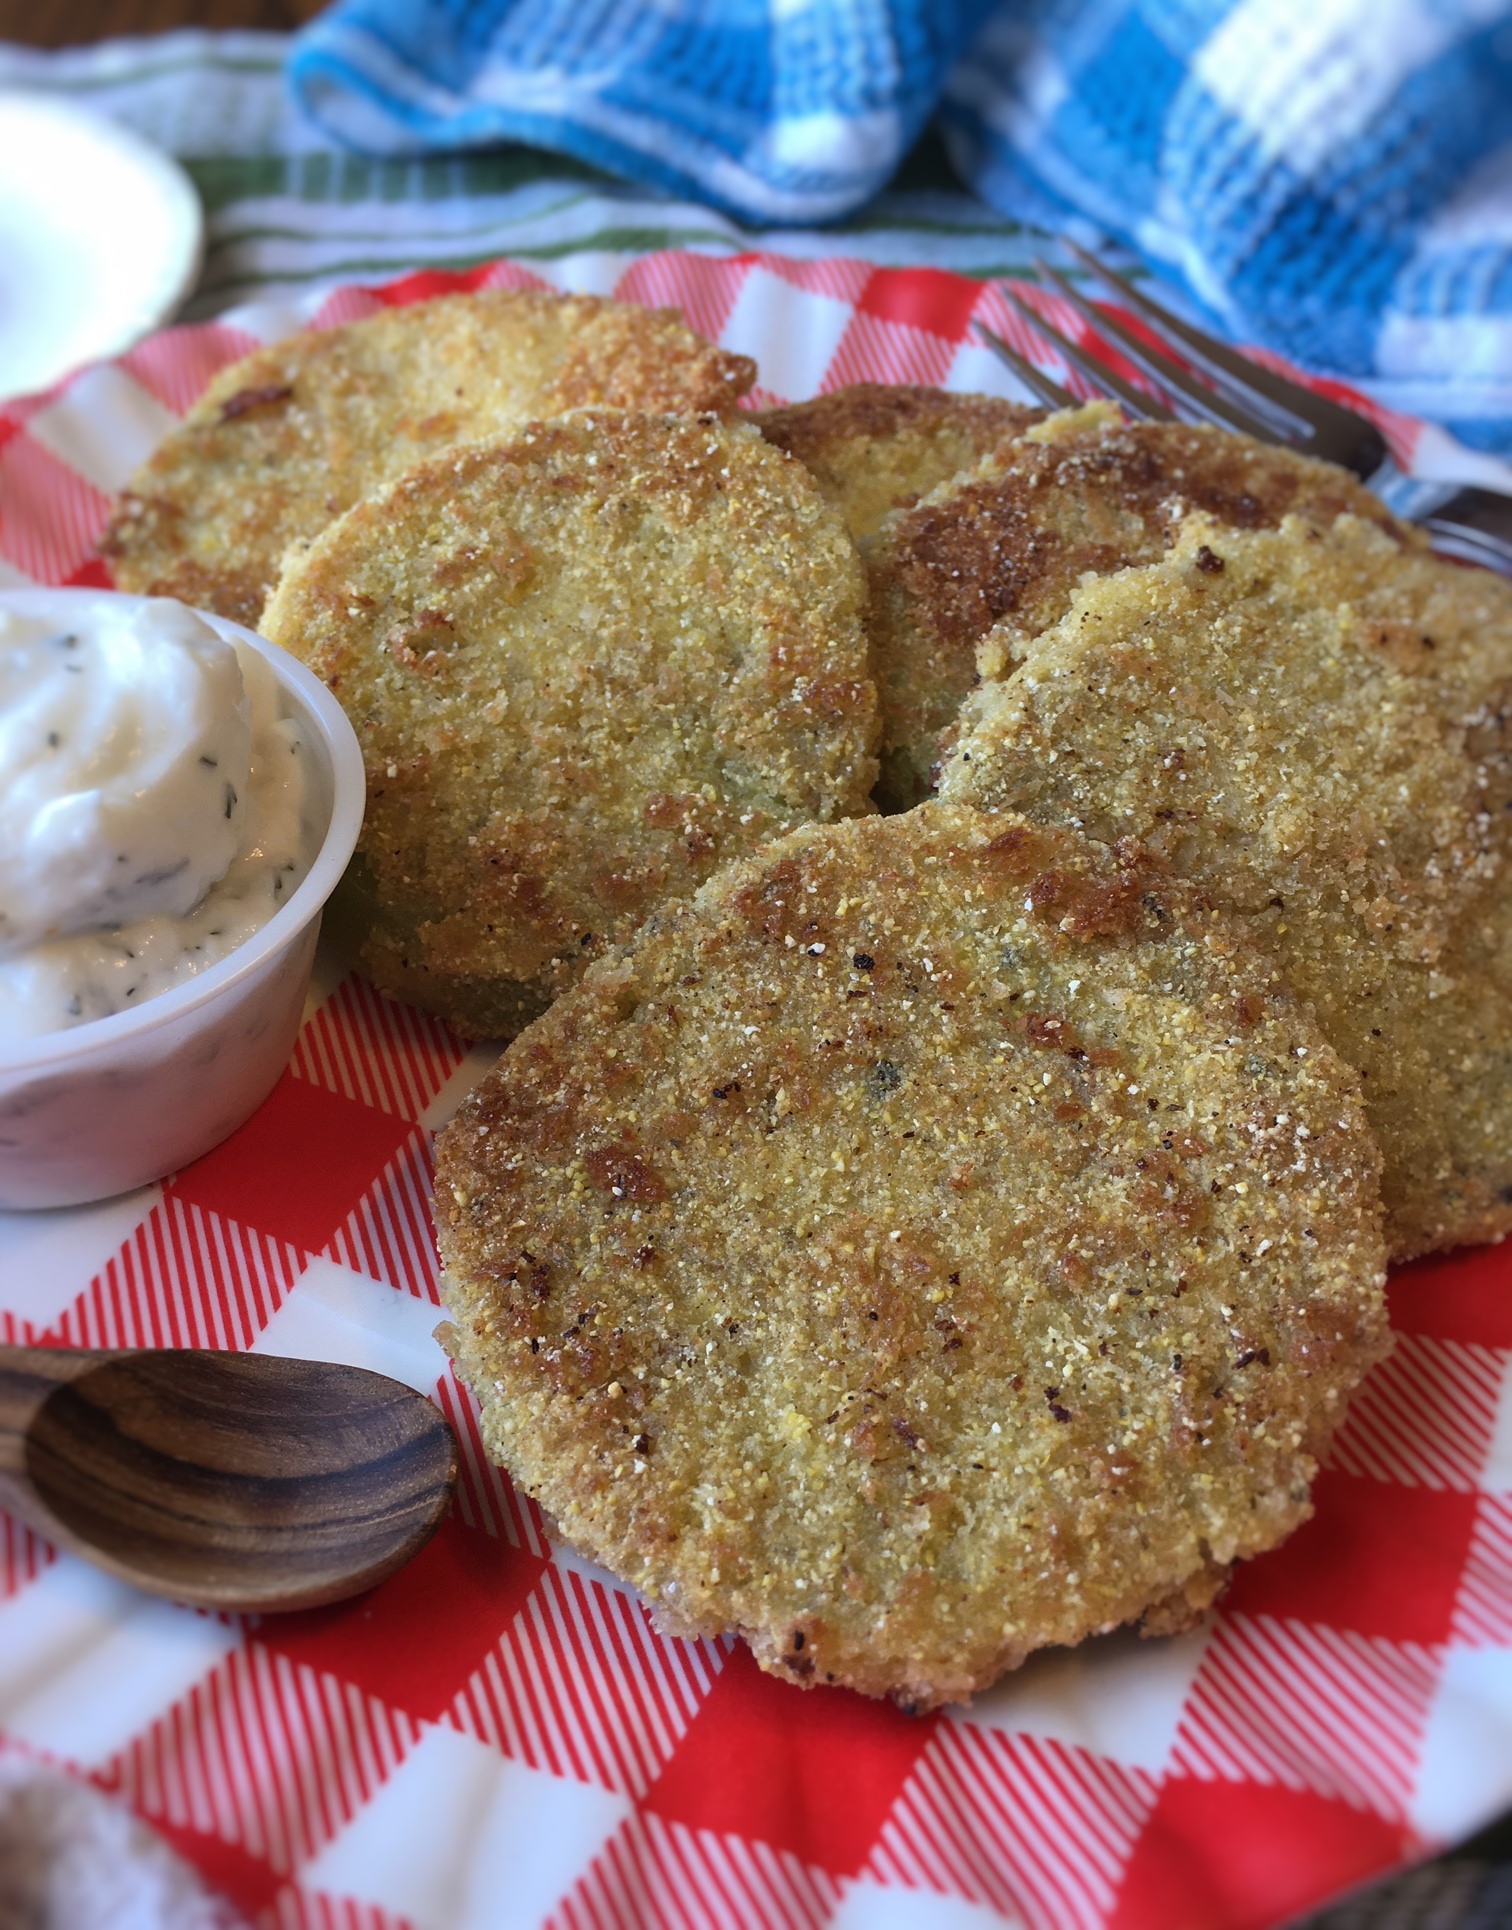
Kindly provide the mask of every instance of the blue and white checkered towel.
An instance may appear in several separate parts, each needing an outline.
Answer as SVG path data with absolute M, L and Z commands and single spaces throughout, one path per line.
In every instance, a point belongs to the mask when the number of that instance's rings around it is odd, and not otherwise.
M 369 152 L 412 154 L 517 141 L 563 151 L 619 174 L 713 203 L 754 224 L 805 224 L 846 215 L 879 190 L 936 108 L 957 165 L 984 198 L 1021 219 L 1062 226 L 1074 214 L 1174 268 L 1237 336 L 1274 347 L 1305 365 L 1366 381 L 1392 405 L 1442 421 L 1475 447 L 1512 451 L 1512 0 L 776 0 L 339 0 L 298 37 L 290 75 L 303 107 L 332 133 Z

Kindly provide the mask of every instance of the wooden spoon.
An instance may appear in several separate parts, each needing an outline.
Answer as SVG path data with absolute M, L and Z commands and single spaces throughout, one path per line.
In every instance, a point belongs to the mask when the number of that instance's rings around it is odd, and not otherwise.
M 442 1415 L 422 1395 L 387 1377 L 352 1367 L 265 1355 L 201 1350 L 77 1350 L 0 1346 L 0 1504 L 53 1543 L 150 1592 L 199 1607 L 260 1612 L 305 1608 L 342 1599 L 375 1585 L 415 1554 L 445 1517 L 456 1472 L 456 1446 Z

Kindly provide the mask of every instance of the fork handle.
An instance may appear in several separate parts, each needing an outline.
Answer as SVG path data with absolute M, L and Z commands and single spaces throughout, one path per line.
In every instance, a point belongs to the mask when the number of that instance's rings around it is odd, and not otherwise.
M 1430 536 L 1436 549 L 1512 577 L 1512 497 L 1469 486 L 1417 519 Z

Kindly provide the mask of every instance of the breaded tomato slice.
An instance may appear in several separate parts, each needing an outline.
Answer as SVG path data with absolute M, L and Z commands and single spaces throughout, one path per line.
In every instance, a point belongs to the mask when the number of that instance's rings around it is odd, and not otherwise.
M 742 1632 L 764 1668 L 800 1684 L 841 1683 L 916 1709 L 969 1696 L 1034 1651 L 1140 1619 L 1162 1631 L 1187 1623 L 1216 1595 L 1231 1562 L 1273 1546 L 1307 1516 L 1314 1465 L 1360 1376 L 1386 1351 L 1377 1155 L 1354 1075 L 1236 934 L 1143 853 L 933 802 L 907 814 L 797 832 L 725 870 L 588 976 L 515 1043 L 441 1137 L 436 1197 L 450 1350 L 482 1406 L 484 1441 L 575 1545 L 644 1591 L 671 1629 Z
M 691 331 L 676 312 L 541 291 L 486 290 L 390 309 L 343 327 L 295 334 L 221 371 L 189 414 L 131 479 L 100 545 L 121 590 L 175 597 L 256 628 L 289 544 L 312 538 L 343 512 L 445 447 L 516 429 L 531 419 L 590 404 L 728 414 L 755 377 L 752 361 L 717 350 Z
M 428 1007 L 471 1036 L 509 1036 L 662 903 L 690 894 L 721 862 L 795 826 L 870 810 L 877 714 L 861 620 L 864 592 L 854 545 L 806 472 L 747 425 L 714 418 L 588 409 L 531 427 L 517 438 L 465 446 L 414 470 L 381 497 L 357 506 L 289 563 L 263 628 L 325 678 L 356 726 L 368 766 L 368 816 L 334 921 L 375 984 Z
M 1420 535 L 1398 524 L 1357 479 L 1336 467 L 1215 429 L 1178 424 L 1126 423 L 1113 405 L 1102 403 L 1050 416 L 908 509 L 896 510 L 862 546 L 868 575 L 875 668 L 883 712 L 882 778 L 878 796 L 884 809 L 905 809 L 931 791 L 941 757 L 949 750 L 957 709 L 977 680 L 1005 674 L 1028 639 L 1061 619 L 1084 572 L 1104 574 L 1163 556 L 1186 513 L 1198 509 L 1231 528 L 1273 528 L 1292 512 L 1328 527 L 1344 511 L 1375 522 L 1404 547 L 1421 546 Z M 976 648 L 995 627 L 994 652 L 979 663 Z
M 889 511 L 911 505 L 1044 417 L 1045 411 L 988 395 L 952 392 L 921 385 L 857 383 L 794 404 L 757 412 L 752 417 L 766 438 L 804 463 L 857 540 L 874 532 Z
M 1346 515 L 1328 533 L 1294 518 L 1275 531 L 1240 532 L 1193 516 L 1164 561 L 1083 582 L 1062 622 L 1033 641 L 1007 680 L 985 682 L 964 708 L 961 742 L 942 779 L 944 795 L 985 809 L 1019 809 L 1040 823 L 1068 823 L 1099 837 L 1147 840 L 1215 905 L 1242 916 L 1337 1051 L 1362 1072 L 1368 1111 L 1383 1150 L 1389 1243 L 1395 1259 L 1512 1230 L 1512 926 L 1506 910 L 1512 799 L 1512 583 L 1398 544 L 1391 533 Z

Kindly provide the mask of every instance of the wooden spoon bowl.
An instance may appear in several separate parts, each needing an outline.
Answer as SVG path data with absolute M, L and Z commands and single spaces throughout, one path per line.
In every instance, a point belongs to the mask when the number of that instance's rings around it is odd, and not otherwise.
M 194 1606 L 251 1612 L 304 1608 L 342 1599 L 373 1586 L 416 1553 L 447 1513 L 456 1472 L 456 1443 L 437 1408 L 411 1388 L 364 1369 L 274 1356 L 189 1349 L 94 1351 L 0 1347 L 0 1503 L 48 1540 L 149 1591 Z

